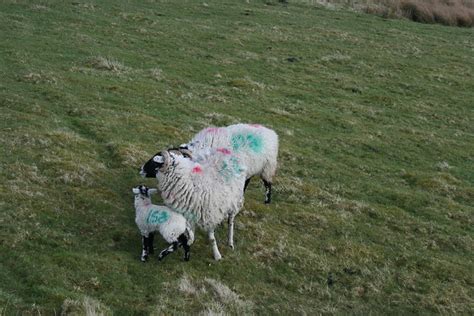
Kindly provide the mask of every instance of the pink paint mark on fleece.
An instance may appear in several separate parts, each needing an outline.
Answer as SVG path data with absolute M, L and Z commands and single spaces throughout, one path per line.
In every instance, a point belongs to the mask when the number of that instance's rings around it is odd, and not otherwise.
M 250 124 L 250 126 L 257 128 L 261 128 L 263 126 L 259 124 Z
M 215 127 L 210 127 L 206 129 L 206 132 L 209 133 L 217 133 L 219 130 L 219 128 Z
M 218 148 L 217 151 L 222 153 L 226 155 L 230 155 L 232 153 L 229 149 L 225 148 Z
M 198 165 L 196 165 L 192 170 L 193 173 L 202 173 L 202 168 Z

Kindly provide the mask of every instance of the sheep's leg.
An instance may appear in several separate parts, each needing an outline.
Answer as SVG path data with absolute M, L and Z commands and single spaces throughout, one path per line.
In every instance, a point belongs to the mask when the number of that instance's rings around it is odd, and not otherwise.
M 168 246 L 168 247 L 161 251 L 158 257 L 159 262 L 160 261 L 163 260 L 164 257 L 173 252 L 178 248 L 179 244 L 178 242 L 173 242 L 173 243 Z
M 235 214 L 229 214 L 228 219 L 228 244 L 231 249 L 234 249 L 233 234 L 234 236 L 234 222 Z
M 264 203 L 267 204 L 269 204 L 271 202 L 272 184 L 271 182 L 267 181 L 264 179 L 261 180 L 263 181 L 265 188 L 265 199 Z
M 249 179 L 246 179 L 244 187 L 244 192 L 245 192 L 249 183 L 251 179 L 252 178 L 247 178 Z
M 209 230 L 208 233 L 209 240 L 211 243 L 213 254 L 215 260 L 220 260 L 222 257 L 217 246 L 217 243 L 214 234 L 214 230 Z
M 179 244 L 182 245 L 185 253 L 184 255 L 184 259 L 185 261 L 189 261 L 190 257 L 190 247 L 188 244 L 188 238 L 185 234 L 181 234 L 178 238 Z
M 150 238 L 153 238 L 151 237 L 142 235 L 142 250 L 141 254 L 140 259 L 142 262 L 146 262 L 148 258 L 150 251 L 149 253 L 150 245 Z

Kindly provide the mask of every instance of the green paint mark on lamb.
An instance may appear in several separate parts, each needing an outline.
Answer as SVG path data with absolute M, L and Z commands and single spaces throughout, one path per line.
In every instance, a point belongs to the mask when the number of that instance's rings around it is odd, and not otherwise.
M 170 215 L 165 211 L 161 211 L 156 209 L 152 209 L 149 213 L 147 219 L 147 223 L 150 224 L 161 224 L 165 222 L 169 219 Z
M 259 154 L 262 150 L 263 146 L 263 142 L 261 136 L 255 135 L 250 133 L 248 134 L 236 134 L 232 136 L 231 141 L 232 146 L 233 150 L 237 152 L 243 148 L 249 148 L 254 152 Z

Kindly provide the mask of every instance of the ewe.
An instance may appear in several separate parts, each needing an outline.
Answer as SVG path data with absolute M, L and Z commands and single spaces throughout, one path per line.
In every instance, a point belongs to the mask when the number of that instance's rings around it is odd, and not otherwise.
M 214 234 L 215 229 L 224 219 L 228 218 L 228 243 L 230 247 L 234 248 L 233 239 L 234 218 L 240 210 L 243 204 L 243 193 L 246 177 L 246 170 L 241 164 L 238 158 L 225 149 L 219 148 L 209 150 L 197 162 L 187 157 L 168 151 L 163 151 L 155 155 L 143 165 L 140 174 L 146 177 L 156 177 L 158 181 L 158 188 L 166 205 L 175 212 L 182 214 L 191 225 L 195 224 L 206 231 L 212 246 L 214 259 L 219 261 L 221 257 Z

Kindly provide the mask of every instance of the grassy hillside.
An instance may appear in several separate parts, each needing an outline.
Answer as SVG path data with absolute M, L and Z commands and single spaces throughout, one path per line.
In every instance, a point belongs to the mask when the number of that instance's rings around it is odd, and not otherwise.
M 0 287 L 0 314 L 84 313 L 88 310 L 119 314 L 230 313 L 296 314 L 468 313 L 474 309 L 473 237 L 474 193 L 474 77 L 474 30 L 413 23 L 298 4 L 255 1 L 99 1 L 39 1 L 5 0 L 0 3 Z M 274 128 L 280 135 L 279 171 L 275 181 L 274 203 L 263 205 L 263 188 L 255 179 L 247 190 L 245 208 L 237 218 L 235 252 L 224 245 L 226 231 L 223 227 L 216 233 L 224 259 L 216 264 L 204 234 L 198 233 L 190 262 L 183 262 L 179 253 L 158 264 L 155 259 L 145 264 L 139 262 L 140 236 L 135 225 L 131 188 L 139 183 L 154 184 L 155 180 L 139 178 L 138 167 L 153 154 L 168 145 L 183 143 L 202 127 L 252 121 Z

